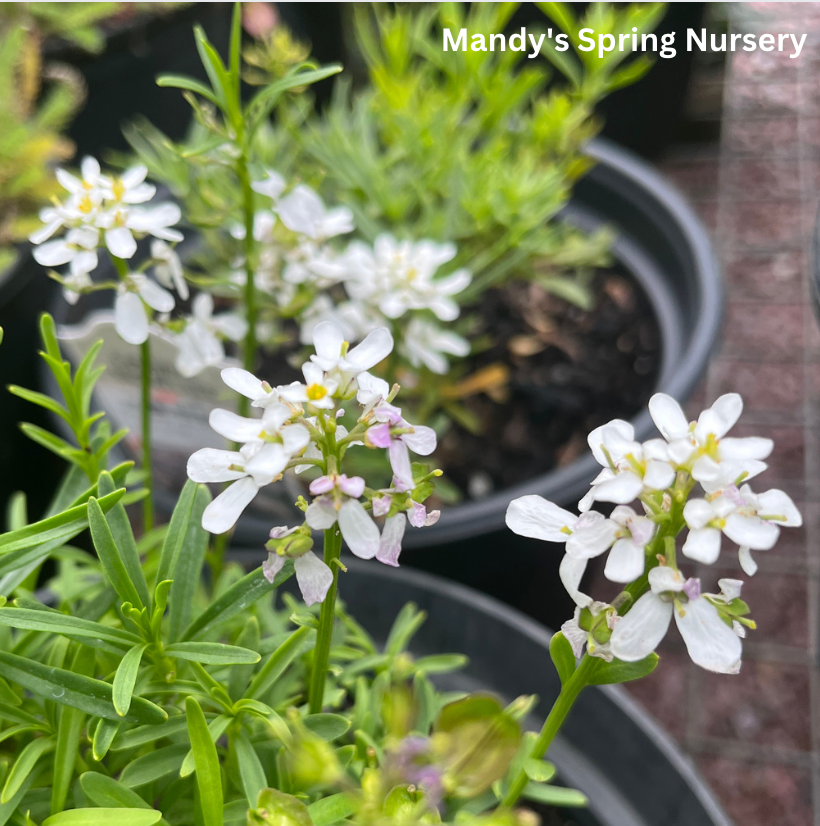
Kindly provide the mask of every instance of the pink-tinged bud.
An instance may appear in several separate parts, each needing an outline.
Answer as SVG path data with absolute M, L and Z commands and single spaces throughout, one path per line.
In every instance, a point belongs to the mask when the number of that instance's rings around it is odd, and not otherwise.
M 688 578 L 684 584 L 683 590 L 691 602 L 692 601 L 698 599 L 701 594 L 701 584 L 699 579 L 695 578 Z
M 413 527 L 419 528 L 424 527 L 427 517 L 427 513 L 426 508 L 423 504 L 412 502 L 412 506 L 407 512 L 407 516 L 408 520 Z
M 380 496 L 374 497 L 372 501 L 372 512 L 374 517 L 386 516 L 389 512 L 392 501 L 389 495 Z
M 245 2 L 242 8 L 242 19 L 243 27 L 253 38 L 262 39 L 278 25 L 278 14 L 273 4 L 266 2 Z
M 390 426 L 387 422 L 370 428 L 367 432 L 367 439 L 369 443 L 378 448 L 389 448 L 391 443 Z
M 342 493 L 352 498 L 358 499 L 363 495 L 365 487 L 365 480 L 361 477 L 356 476 L 352 477 L 348 477 L 343 474 L 338 477 L 338 486 Z
M 380 421 L 386 422 L 392 425 L 405 424 L 401 414 L 401 409 L 386 402 L 382 402 L 374 409 L 373 413 L 375 418 Z
M 270 533 L 269 535 L 271 539 L 280 539 L 285 537 L 295 532 L 299 527 L 288 528 L 287 526 L 279 526 L 271 529 Z
M 424 527 L 429 527 L 435 524 L 439 521 L 441 515 L 441 511 L 436 509 L 429 512 L 426 519 L 424 523 Z
M 320 495 L 329 493 L 335 488 L 335 480 L 330 476 L 325 475 L 311 482 L 309 489 L 310 493 L 314 495 Z

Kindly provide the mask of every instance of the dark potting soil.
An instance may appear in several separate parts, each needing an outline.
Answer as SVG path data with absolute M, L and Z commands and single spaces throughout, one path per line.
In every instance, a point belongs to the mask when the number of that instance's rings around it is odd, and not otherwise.
M 647 402 L 656 384 L 660 363 L 660 338 L 657 320 L 644 293 L 625 269 L 598 270 L 590 284 L 597 305 L 587 312 L 547 292 L 535 283 L 518 282 L 484 296 L 476 338 L 486 337 L 491 346 L 469 359 L 470 373 L 500 365 L 509 371 L 507 385 L 496 392 L 495 400 L 482 392 L 462 400 L 470 413 L 481 425 L 478 434 L 456 424 L 440 439 L 436 460 L 447 476 L 468 498 L 478 498 L 567 464 L 588 450 L 586 437 L 592 429 L 614 418 L 630 418 Z

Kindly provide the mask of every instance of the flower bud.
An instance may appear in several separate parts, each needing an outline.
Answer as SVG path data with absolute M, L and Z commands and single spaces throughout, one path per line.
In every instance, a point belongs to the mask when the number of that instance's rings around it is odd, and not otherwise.
M 261 791 L 258 800 L 256 809 L 247 811 L 247 826 L 312 826 L 312 821 L 306 805 L 296 798 L 273 788 L 268 788 Z

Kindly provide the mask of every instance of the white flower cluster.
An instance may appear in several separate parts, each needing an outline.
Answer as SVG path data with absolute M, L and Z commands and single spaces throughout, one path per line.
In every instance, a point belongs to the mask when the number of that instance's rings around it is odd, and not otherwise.
M 95 158 L 87 157 L 82 161 L 80 178 L 59 168 L 55 174 L 69 196 L 63 201 L 41 211 L 40 216 L 45 225 L 29 237 L 36 246 L 33 254 L 36 261 L 46 267 L 68 266 L 67 272 L 60 277 L 66 300 L 73 305 L 83 293 L 96 289 L 90 276 L 100 264 L 98 250 L 105 248 L 116 261 L 131 261 L 137 250 L 137 237 L 153 236 L 150 259 L 137 271 L 123 272 L 118 282 L 98 285 L 116 290 L 114 310 L 116 330 L 126 342 L 137 345 L 147 341 L 154 310 L 162 321 L 175 307 L 174 290 L 183 301 L 190 297 L 179 256 L 168 242 L 180 242 L 184 237 L 174 226 L 182 219 L 179 207 L 172 203 L 148 204 L 156 195 L 156 188 L 145 181 L 147 169 L 142 165 L 131 168 L 120 177 L 104 174 Z M 166 335 L 180 348 L 176 366 L 183 375 L 193 376 L 206 366 L 224 361 L 223 339 L 238 340 L 245 335 L 246 323 L 240 316 L 228 313 L 213 316 L 213 299 L 203 292 L 194 299 L 191 316 L 166 326 Z M 147 268 L 153 268 L 154 280 L 144 274 Z M 66 233 L 55 240 L 49 240 L 62 229 Z
M 273 387 L 241 368 L 223 369 L 223 381 L 262 411 L 259 418 L 243 417 L 224 409 L 215 409 L 209 418 L 213 430 L 241 446 L 236 450 L 200 449 L 189 458 L 188 475 L 194 481 L 204 483 L 231 483 L 206 507 L 201 525 L 214 534 L 230 530 L 261 488 L 280 480 L 287 470 L 301 472 L 316 467 L 322 474 L 308 486 L 313 501 L 304 504 L 305 524 L 293 527 L 276 527 L 271 531 L 265 573 L 271 581 L 288 557 L 293 559 L 298 582 L 308 605 L 322 601 L 333 579 L 329 567 L 312 553 L 311 531 L 338 528 L 352 554 L 396 566 L 407 522 L 416 527 L 431 525 L 438 519 L 438 511 L 427 512 L 422 500 L 430 493 L 430 480 L 438 472 L 415 477 L 409 451 L 428 456 L 436 447 L 436 436 L 430 428 L 410 425 L 393 403 L 398 389 L 367 372 L 390 354 L 394 345 L 390 332 L 383 327 L 372 332 L 358 345 L 350 349 L 341 330 L 331 322 L 323 322 L 314 331 L 315 353 L 303 367 L 304 381 Z M 387 449 L 394 476 L 390 489 L 372 490 L 361 477 L 346 477 L 341 468 L 348 447 L 363 446 Z M 342 404 L 359 405 L 359 414 L 350 432 L 341 424 Z M 382 531 L 373 519 L 386 516 Z
M 314 190 L 299 184 L 283 197 L 287 182 L 271 169 L 264 180 L 252 184 L 255 191 L 272 199 L 271 208 L 256 212 L 253 235 L 261 247 L 255 278 L 256 286 L 283 306 L 291 301 L 298 287 L 308 288 L 314 297 L 299 315 L 301 342 L 309 345 L 316 325 L 324 321 L 333 321 L 350 341 L 358 341 L 379 327 L 395 328 L 395 321 L 411 313 L 400 339 L 400 352 L 416 368 L 423 366 L 441 375 L 448 370 L 447 356 L 463 357 L 469 353 L 469 344 L 464 338 L 444 328 L 435 321 L 452 322 L 459 316 L 459 307 L 452 297 L 467 287 L 472 277 L 464 268 L 437 279 L 436 271 L 456 256 L 456 246 L 425 240 L 413 243 L 381 234 L 372 246 L 353 240 L 344 251 L 336 252 L 328 242 L 333 238 L 354 231 L 353 214 L 345 207 L 328 209 Z M 346 297 L 335 302 L 328 289 L 342 284 Z M 291 234 L 284 238 L 274 232 L 277 221 Z M 234 280 L 241 284 L 245 273 L 237 271 Z M 242 238 L 245 230 L 236 227 L 234 236 Z
M 739 394 L 724 394 L 694 422 L 688 422 L 678 402 L 663 393 L 654 395 L 648 409 L 663 438 L 640 443 L 634 440 L 633 426 L 617 419 L 593 431 L 588 438 L 590 448 L 603 469 L 579 504 L 579 516 L 535 495 L 513 500 L 507 511 L 507 525 L 519 535 L 565 544 L 566 552 L 559 569 L 562 582 L 578 607 L 574 619 L 561 628 L 579 657 L 585 644 L 590 655 L 636 662 L 653 652 L 666 633 L 673 615 L 693 662 L 714 672 L 733 673 L 739 671 L 744 630 L 755 625 L 745 616 L 749 609 L 740 599 L 741 580 L 720 579 L 720 594 L 702 594 L 700 580 L 683 576 L 677 564 L 676 541 L 680 532 L 688 530 L 679 552 L 694 562 L 710 566 L 719 558 L 723 535 L 739 546 L 739 564 L 748 576 L 758 570 L 750 552 L 772 549 L 782 526 L 800 526 L 803 519 L 789 496 L 778 489 L 755 494 L 746 482 L 763 471 L 774 443 L 759 437 L 735 438 L 725 436 L 743 412 Z M 611 605 L 594 601 L 579 589 L 589 560 L 609 551 L 603 574 L 612 582 L 626 584 L 625 592 Z M 609 518 L 590 509 L 594 501 L 616 504 Z M 703 497 L 689 498 L 697 482 L 701 485 Z M 637 500 L 641 503 L 641 514 L 629 506 Z

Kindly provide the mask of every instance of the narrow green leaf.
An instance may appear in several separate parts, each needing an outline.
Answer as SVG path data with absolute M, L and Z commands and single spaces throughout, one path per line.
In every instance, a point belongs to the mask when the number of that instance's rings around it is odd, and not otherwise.
M 549 648 L 551 658 L 560 678 L 562 684 L 566 683 L 575 671 L 576 667 L 576 659 L 570 644 L 562 632 L 559 631 L 552 636 Z
M 168 634 L 171 641 L 180 640 L 185 627 L 189 624 L 193 608 L 195 592 L 201 579 L 202 571 L 209 540 L 209 533 L 203 529 L 201 524 L 203 512 L 212 499 L 209 489 L 203 485 L 198 485 L 196 492 L 187 529 L 175 567 L 174 579 L 169 598 L 168 623 Z
M 440 654 L 420 658 L 414 662 L 414 668 L 426 674 L 437 674 L 448 673 L 465 668 L 469 661 L 466 656 L 457 654 Z
M 21 629 L 49 632 L 76 637 L 87 637 L 105 641 L 120 645 L 130 646 L 140 642 L 140 638 L 129 632 L 85 619 L 56 612 L 23 608 L 10 607 L 0 609 L 0 624 Z
M 152 826 L 160 821 L 162 817 L 162 812 L 151 810 L 115 808 L 88 808 L 68 810 L 52 816 L 43 821 L 42 826 L 110 826 L 114 823 L 118 826 Z
M 407 603 L 402 608 L 392 626 L 385 643 L 384 650 L 386 654 L 394 656 L 404 651 L 415 633 L 426 619 L 426 613 L 422 611 L 413 603 Z
M 521 797 L 550 806 L 582 808 L 588 806 L 588 800 L 582 792 L 564 787 L 538 784 L 531 782 L 523 790 Z
M 64 706 L 60 709 L 52 779 L 51 804 L 51 813 L 57 813 L 64 808 L 72 778 L 79 748 L 81 730 L 85 719 L 85 712 L 70 706 Z M 79 646 L 71 664 L 71 671 L 76 674 L 86 676 L 93 674 L 96 657 L 95 651 Z
M 268 582 L 260 568 L 248 574 L 232 586 L 187 627 L 182 636 L 182 640 L 193 640 L 241 612 L 245 612 L 255 602 L 268 594 L 289 578 L 293 572 L 293 565 L 289 559 L 274 579 L 274 583 Z
M 531 780 L 539 782 L 550 782 L 556 774 L 556 770 L 554 765 L 546 761 L 532 758 L 526 758 L 523 762 L 523 768 L 527 776 Z
M 110 748 L 120 729 L 120 722 L 102 718 L 99 720 L 94 733 L 92 744 L 92 754 L 94 759 L 98 762 L 103 760 Z
M 93 542 L 99 558 L 108 579 L 122 601 L 129 602 L 133 605 L 142 607 L 140 596 L 130 578 L 105 517 L 96 498 L 90 497 L 88 504 L 88 518 Z
M 305 649 L 309 640 L 315 632 L 305 627 L 300 627 L 289 636 L 271 655 L 254 677 L 245 694 L 246 698 L 257 698 L 266 692 L 271 685 L 282 675 L 287 668 Z
M 113 683 L 113 704 L 118 715 L 123 718 L 129 711 L 142 657 L 147 647 L 147 642 L 134 647 L 127 652 L 118 666 Z
M 124 506 L 120 501 L 108 513 L 106 519 L 123 563 L 129 577 L 135 587 L 140 598 L 139 607 L 149 606 L 149 592 L 130 522 Z M 117 486 L 112 477 L 107 471 L 101 471 L 98 481 L 99 495 L 104 496 L 117 490 Z
M 142 797 L 131 789 L 114 779 L 100 773 L 88 771 L 80 776 L 80 786 L 87 797 L 97 806 L 106 808 L 132 808 L 151 809 L 150 805 L 144 801 Z
M 185 716 L 180 714 L 159 725 L 146 725 L 133 728 L 119 735 L 111 745 L 111 750 L 116 751 L 132 749 L 166 737 L 172 737 L 187 729 L 187 722 Z
M 356 808 L 351 797 L 343 793 L 339 793 L 318 800 L 307 807 L 314 826 L 330 826 L 348 818 L 356 812 Z
M 20 753 L 6 779 L 0 798 L 0 803 L 6 804 L 15 796 L 34 769 L 42 756 L 54 747 L 54 740 L 49 737 L 41 737 L 33 740 L 26 745 Z
M 227 689 L 231 699 L 236 700 L 242 697 L 248 686 L 254 670 L 253 665 L 235 665 L 231 670 Z M 256 651 L 260 649 L 260 632 L 259 623 L 256 616 L 251 615 L 235 642 L 238 646 Z
M 208 87 L 198 81 L 184 76 L 171 74 L 163 74 L 156 78 L 157 85 L 164 88 L 176 88 L 193 92 L 205 98 L 214 104 L 218 106 L 218 100 Z
M 27 725 L 45 730 L 47 727 L 43 721 L 22 709 L 15 707 L 0 701 L 0 719 L 19 724 Z
M 116 720 L 120 719 L 113 706 L 111 685 L 102 681 L 74 673 L 67 670 L 39 663 L 17 655 L 0 651 L 0 668 L 7 679 L 49 700 L 77 708 L 92 716 Z M 128 722 L 157 724 L 165 721 L 167 716 L 163 709 L 140 697 L 134 697 L 128 714 L 123 719 Z
M 19 530 L 8 532 L 0 536 L 0 554 L 6 554 L 16 551 L 29 548 L 53 541 L 67 541 L 75 536 L 88 525 L 88 506 L 83 504 L 48 518 L 31 524 Z M 124 491 L 120 490 L 106 497 L 100 498 L 97 503 L 102 512 L 110 510 L 124 495 Z
M 165 649 L 166 654 L 170 656 L 206 664 L 251 664 L 259 662 L 261 658 L 257 652 L 235 646 L 220 643 L 202 642 L 182 642 L 169 645 Z
M 615 659 L 609 663 L 599 659 L 597 666 L 588 677 L 588 685 L 596 685 L 617 684 L 631 681 L 645 677 L 654 671 L 659 661 L 658 655 L 654 653 L 637 662 L 625 662 Z
M 234 740 L 234 744 L 241 781 L 249 807 L 255 809 L 260 791 L 268 785 L 262 765 L 244 729 L 239 729 L 237 736 Z
M 305 727 L 318 737 L 329 742 L 337 739 L 342 736 L 350 729 L 351 725 L 350 721 L 341 715 L 330 713 L 319 713 L 306 716 L 303 721 Z
M 223 714 L 216 717 L 208 723 L 208 732 L 213 744 L 224 734 L 233 718 Z M 180 776 L 184 778 L 188 776 L 196 770 L 196 765 L 193 747 L 186 755 L 180 770 Z
M 179 744 L 157 749 L 141 756 L 126 765 L 120 777 L 120 782 L 127 787 L 138 787 L 178 772 L 188 751 L 188 747 L 183 744 Z
M 186 701 L 186 711 L 188 722 L 188 728 L 196 769 L 196 777 L 204 826 L 222 826 L 223 792 L 218 754 L 202 710 L 194 698 L 188 697 Z
M 175 569 L 187 532 L 198 485 L 191 480 L 187 480 L 174 509 L 163 545 L 156 579 L 157 583 L 167 580 L 175 580 Z

